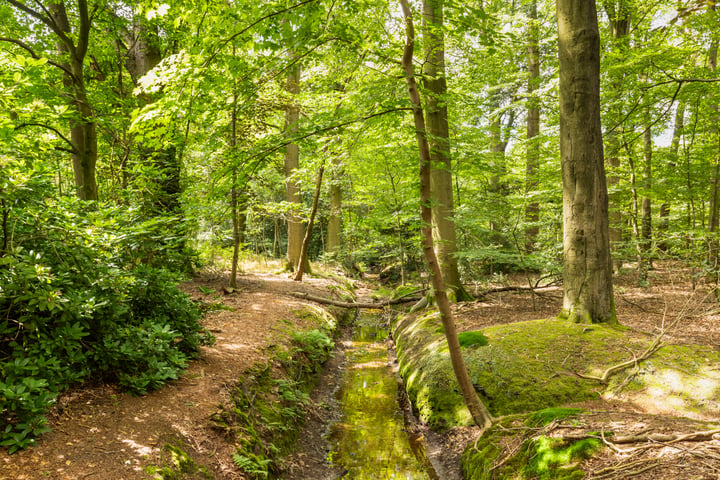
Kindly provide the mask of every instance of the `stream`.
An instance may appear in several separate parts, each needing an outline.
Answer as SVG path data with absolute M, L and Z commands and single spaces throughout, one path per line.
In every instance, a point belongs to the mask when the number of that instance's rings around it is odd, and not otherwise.
M 399 378 L 391 364 L 387 349 L 388 327 L 380 325 L 381 319 L 376 315 L 363 314 L 357 319 L 351 341 L 346 350 L 346 365 L 341 385 L 337 392 L 337 398 L 342 408 L 343 418 L 332 426 L 328 438 L 331 447 L 328 462 L 345 470 L 344 479 L 365 480 L 403 479 L 412 480 L 439 480 L 430 462 L 425 456 L 422 443 L 408 435 L 406 428 L 408 420 L 401 405 L 404 392 L 401 387 Z

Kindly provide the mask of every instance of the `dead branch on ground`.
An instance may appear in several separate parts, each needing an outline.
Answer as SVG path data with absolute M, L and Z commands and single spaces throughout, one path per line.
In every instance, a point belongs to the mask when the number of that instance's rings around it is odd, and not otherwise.
M 410 296 L 423 291 L 424 290 L 416 290 L 418 291 L 411 292 L 398 298 L 375 303 L 376 302 L 348 302 L 330 299 L 302 292 L 290 292 L 289 294 L 294 297 L 312 301 L 323 304 L 331 305 L 346 308 L 354 308 L 377 309 L 393 305 L 412 302 L 417 302 L 422 297 Z

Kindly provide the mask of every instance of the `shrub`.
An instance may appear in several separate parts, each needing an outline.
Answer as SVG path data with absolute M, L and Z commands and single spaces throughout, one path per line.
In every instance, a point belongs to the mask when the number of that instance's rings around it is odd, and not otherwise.
M 179 264 L 180 251 L 170 246 L 179 243 L 174 235 L 163 236 L 158 219 L 143 234 L 142 222 L 134 223 L 136 213 L 70 199 L 53 201 L 42 197 L 43 188 L 37 187 L 36 194 L 3 192 L 3 209 L 14 229 L 12 239 L 5 231 L 0 255 L 0 369 L 0 444 L 12 451 L 31 445 L 38 435 L 48 429 L 44 413 L 62 389 L 90 377 L 114 381 L 135 393 L 143 393 L 177 377 L 201 344 L 211 342 L 212 338 L 199 324 L 200 312 L 197 306 L 177 288 L 179 275 L 157 266 Z

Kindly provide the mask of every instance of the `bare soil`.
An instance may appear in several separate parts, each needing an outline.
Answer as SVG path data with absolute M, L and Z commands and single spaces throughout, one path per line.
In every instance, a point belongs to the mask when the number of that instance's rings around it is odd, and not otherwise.
M 165 445 L 181 446 L 198 465 L 204 465 L 216 479 L 243 479 L 231 462 L 234 446 L 209 427 L 208 417 L 229 398 L 229 391 L 245 369 L 265 356 L 265 347 L 275 341 L 286 320 L 302 327 L 303 319 L 293 313 L 307 303 L 287 294 L 293 290 L 330 297 L 331 280 L 307 277 L 302 284 L 278 275 L 249 274 L 241 277 L 239 291 L 223 296 L 224 275 L 206 275 L 183 286 L 190 295 L 230 308 L 210 312 L 204 319 L 204 324 L 218 337 L 215 345 L 203 348 L 199 359 L 192 363 L 183 377 L 165 388 L 142 397 L 131 396 L 107 385 L 88 385 L 64 393 L 49 416 L 53 431 L 41 437 L 36 447 L 12 455 L 0 450 L 0 480 L 69 479 L 128 480 L 152 478 L 144 469 L 150 465 L 170 465 L 172 456 Z M 651 288 L 638 288 L 631 272 L 616 277 L 616 305 L 621 323 L 634 330 L 655 334 L 679 315 L 683 318 L 667 336 L 669 342 L 710 345 L 720 349 L 720 307 L 710 287 L 693 278 L 691 271 L 676 263 L 663 263 L 650 273 Z M 720 436 L 700 442 L 682 442 L 639 449 L 633 444 L 616 450 L 606 449 L 588 463 L 589 478 L 676 479 L 720 479 Z M 330 480 L 340 477 L 344 472 L 325 466 L 326 446 L 322 435 L 328 423 L 337 417 L 332 401 L 342 363 L 341 349 L 329 366 L 308 409 L 307 425 L 300 435 L 299 451 L 284 461 L 288 479 Z M 481 301 L 454 306 L 460 331 L 557 315 L 561 305 L 561 289 L 553 286 L 533 295 L 527 292 L 507 292 L 489 295 Z M 642 405 L 602 400 L 581 405 L 604 413 L 583 416 L 587 431 L 598 431 L 608 424 L 629 434 L 648 431 L 685 433 L 709 428 L 707 424 L 669 415 L 658 415 Z M 421 425 L 413 425 L 410 433 L 427 439 L 426 451 L 442 464 L 443 479 L 459 478 L 458 456 L 478 432 L 474 428 L 455 428 L 442 436 L 428 431 Z M 526 282 L 521 277 L 509 280 L 519 286 Z M 204 295 L 198 286 L 217 292 Z M 182 478 L 204 478 L 198 474 L 191 474 Z M 568 433 L 559 426 L 557 435 Z

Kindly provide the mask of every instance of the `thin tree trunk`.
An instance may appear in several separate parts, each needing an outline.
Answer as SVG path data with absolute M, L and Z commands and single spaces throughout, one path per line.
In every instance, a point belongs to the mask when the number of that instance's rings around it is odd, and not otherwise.
M 528 54 L 527 58 L 528 62 L 528 89 L 527 131 L 526 183 L 525 188 L 526 196 L 531 196 L 538 185 L 537 173 L 539 160 L 540 146 L 537 138 L 540 132 L 540 112 L 539 101 L 535 93 L 540 81 L 540 58 L 538 24 L 537 0 L 531 0 L 529 8 L 529 33 Z M 538 224 L 540 207 L 536 200 L 531 200 L 525 207 L 525 220 L 528 225 L 525 230 L 525 250 L 530 253 L 536 249 L 535 245 L 539 230 Z
M 339 251 L 341 246 L 341 228 L 342 200 L 343 194 L 341 183 L 342 175 L 342 164 L 340 156 L 336 156 L 333 160 L 331 171 L 330 198 L 330 208 L 327 231 L 326 252 L 331 253 Z
M 564 257 L 563 267 L 564 279 L 563 317 L 578 322 L 616 322 L 612 282 L 612 268 L 609 244 L 608 198 L 604 167 L 600 117 L 600 45 L 595 1 L 557 0 L 560 86 L 560 146 L 563 183 Z
M 315 219 L 318 207 L 322 184 L 325 163 L 323 159 L 318 172 L 310 216 L 303 241 L 300 253 L 300 258 L 307 258 L 309 245 L 312 234 Z M 302 281 L 302 278 L 305 271 L 305 262 L 300 262 L 295 276 L 293 281 Z
M 473 387 L 462 356 L 455 325 L 439 264 L 433 247 L 430 178 L 431 163 L 430 150 L 427 142 L 425 120 L 415 79 L 413 66 L 414 30 L 411 11 L 407 0 L 400 0 L 406 23 L 406 42 L 402 59 L 402 65 L 405 72 L 409 95 L 412 107 L 420 160 L 422 234 L 423 238 L 423 251 L 430 270 L 430 274 L 448 344 L 452 365 L 466 404 L 475 422 L 483 431 L 492 425 L 492 417 L 485 407 L 480 401 Z
M 627 0 L 611 0 L 602 2 L 608 17 L 613 47 L 618 49 L 622 59 L 627 52 L 630 29 L 631 13 Z M 617 194 L 610 194 L 608 202 L 609 220 L 609 238 L 611 249 L 622 243 L 622 229 L 623 217 L 620 206 L 621 202 Z M 611 168 L 611 172 L 620 166 L 619 152 L 622 146 L 617 129 L 613 129 L 604 136 L 605 143 L 607 147 L 606 166 Z M 622 89 L 622 72 L 609 71 L 611 79 L 612 90 L 618 92 Z M 617 185 L 620 181 L 619 175 L 615 173 L 609 173 L 607 180 L 609 185 Z M 616 106 L 612 110 L 612 118 L 617 122 L 622 115 L 622 107 Z M 616 269 L 620 269 L 621 260 Z
M 648 281 L 648 271 L 651 267 L 651 260 L 649 257 L 651 251 L 652 239 L 652 209 L 650 196 L 652 187 L 652 155 L 653 151 L 651 127 L 650 126 L 650 112 L 646 111 L 645 125 L 646 125 L 643 135 L 643 167 L 642 188 L 641 211 L 641 226 L 640 237 L 638 238 L 639 248 L 638 282 L 640 286 L 645 286 Z
M 716 284 L 720 278 L 720 271 L 717 270 L 720 263 L 719 253 L 720 247 L 715 236 L 718 229 L 720 208 L 720 109 L 718 106 L 717 98 L 711 106 L 713 113 L 717 145 L 718 149 L 715 153 L 714 158 L 714 165 L 710 187 L 708 230 L 710 234 L 708 244 L 708 262 L 713 273 L 712 277 Z M 713 71 L 717 71 L 717 66 L 718 44 L 717 40 L 713 40 L 709 51 L 708 66 Z M 712 16 L 715 12 L 716 6 L 712 2 L 709 7 L 709 11 Z

